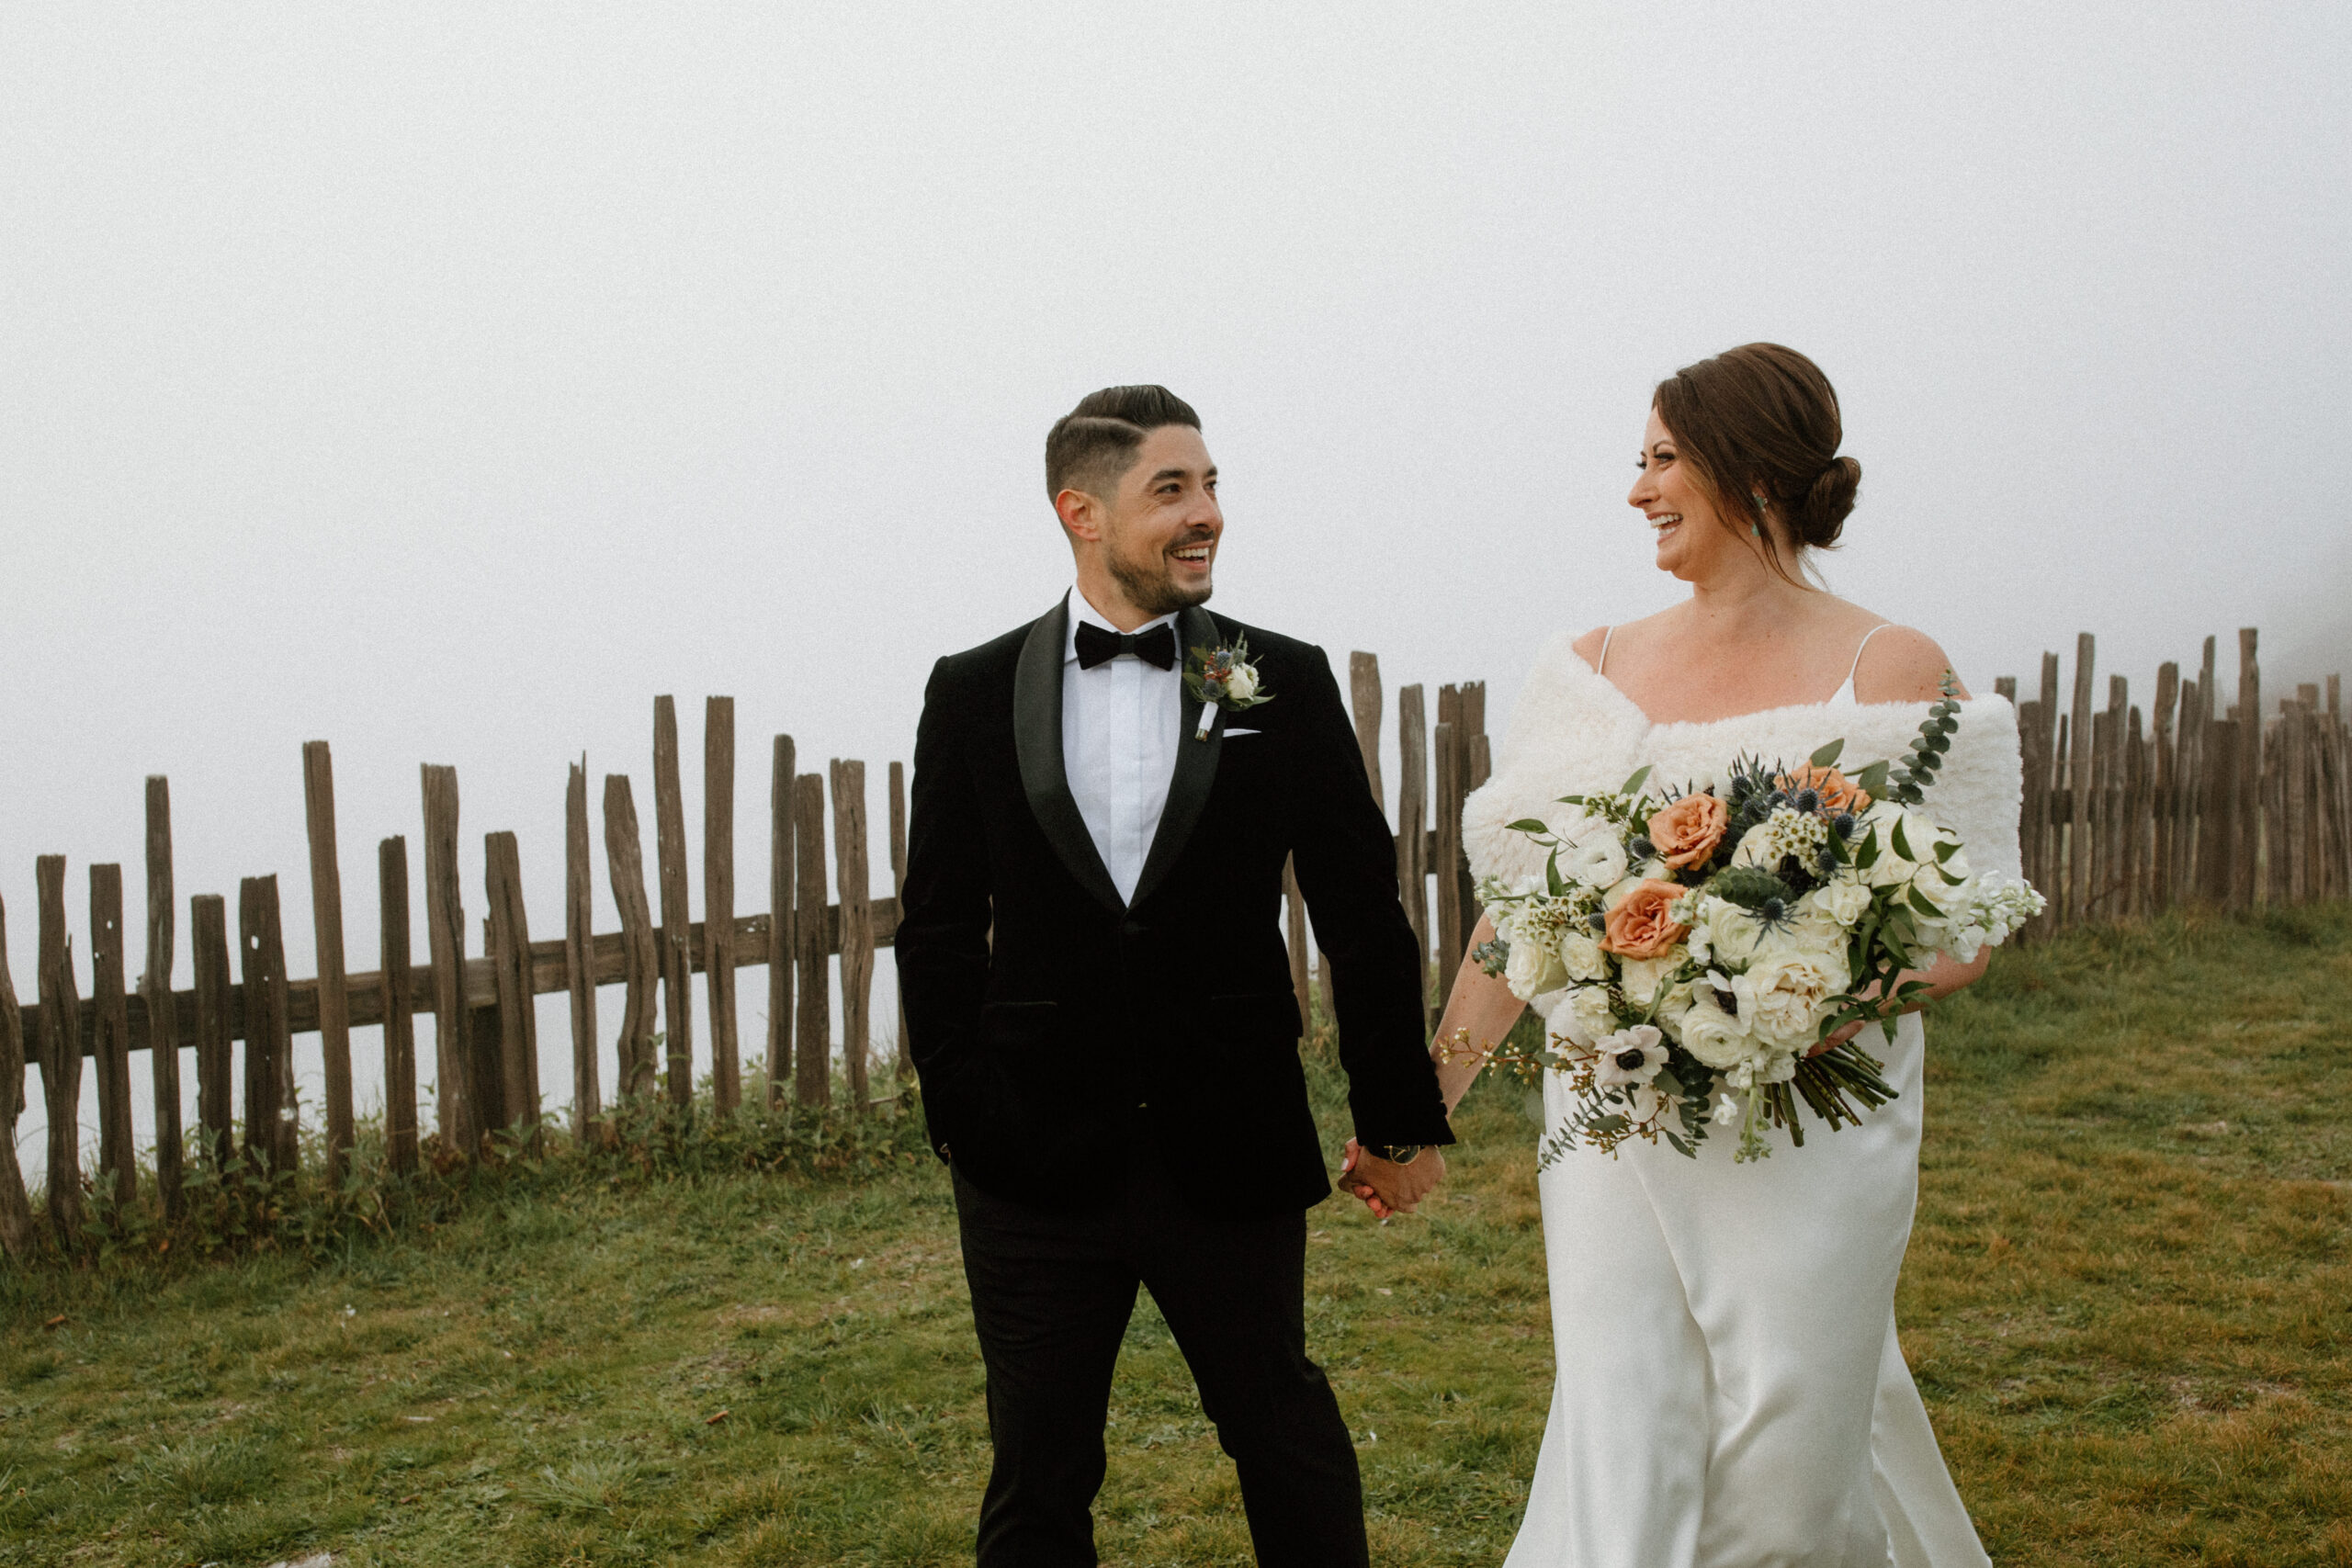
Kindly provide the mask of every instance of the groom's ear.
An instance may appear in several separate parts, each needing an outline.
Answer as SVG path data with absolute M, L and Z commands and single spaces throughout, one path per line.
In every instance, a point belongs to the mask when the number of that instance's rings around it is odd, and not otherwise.
M 1066 487 L 1056 494 L 1054 502 L 1056 512 L 1067 535 L 1073 540 L 1100 542 L 1106 509 L 1100 500 L 1089 492 L 1073 487 Z

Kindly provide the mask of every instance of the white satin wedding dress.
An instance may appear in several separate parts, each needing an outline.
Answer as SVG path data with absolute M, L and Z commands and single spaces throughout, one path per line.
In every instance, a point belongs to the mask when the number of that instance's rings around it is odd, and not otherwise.
M 1813 1125 L 1802 1151 L 1775 1133 L 1770 1158 L 1735 1166 L 1733 1137 L 1713 1136 L 1695 1159 L 1634 1140 L 1615 1157 L 1573 1148 L 1539 1178 L 1557 1367 L 1550 1415 L 1510 1568 L 1972 1568 L 1989 1562 L 1949 1475 L 1895 1337 L 1892 1300 L 1914 1213 L 1921 1123 L 1922 1027 L 1917 1014 L 1901 1018 L 1881 1053 L 1899 1099 L 1836 1134 Z M 1721 772 L 1736 754 L 1796 762 L 1841 736 L 1847 766 L 1903 753 L 1926 712 L 1925 705 L 1856 705 L 1849 679 L 1837 699 L 1705 723 L 1656 724 L 1560 637 L 1540 655 L 1521 694 L 1492 779 L 1465 804 L 1465 841 L 1478 876 L 1541 872 L 1542 852 L 1506 823 L 1565 816 L 1560 795 L 1616 788 L 1645 763 L 1661 782 Z M 1969 702 L 1927 809 L 1962 835 L 1974 868 L 2016 873 L 2020 773 L 2014 709 L 1996 698 Z M 1549 1122 L 1557 1127 L 1567 1105 L 1557 1080 L 1545 1087 Z

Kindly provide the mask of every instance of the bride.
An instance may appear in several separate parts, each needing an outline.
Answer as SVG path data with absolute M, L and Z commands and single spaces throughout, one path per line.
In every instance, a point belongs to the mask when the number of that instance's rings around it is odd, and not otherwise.
M 1509 1568 L 1875 1568 L 1988 1562 L 1948 1473 L 1895 1337 L 1892 1301 L 1914 1211 L 1921 1122 L 1922 1023 L 1914 1011 L 1869 1043 L 1900 1098 L 1835 1134 L 1816 1124 L 1802 1151 L 1774 1132 L 1771 1158 L 1735 1166 L 1733 1138 L 1709 1139 L 1694 1161 L 1664 1145 L 1630 1142 L 1617 1158 L 1574 1147 L 1540 1176 L 1557 1372 L 1550 1416 Z M 1855 500 L 1860 465 L 1837 454 L 1842 425 L 1834 389 L 1804 355 L 1756 343 L 1694 364 L 1657 386 L 1630 501 L 1655 533 L 1657 566 L 1690 585 L 1689 598 L 1648 618 L 1554 639 L 1530 671 L 1492 778 L 1465 806 L 1464 838 L 1477 876 L 1540 874 L 1543 852 L 1509 822 L 1566 817 L 1558 795 L 1615 788 L 1645 763 L 1662 783 L 1719 769 L 1736 754 L 1797 761 L 1842 736 L 1847 765 L 1903 753 L 1948 667 L 1936 642 L 1805 582 L 1806 552 L 1834 545 Z M 2013 710 L 1997 700 L 1969 703 L 1928 809 L 1962 835 L 1976 866 L 2016 874 L 2019 770 Z M 1438 1037 L 1469 1043 L 1440 1066 L 1449 1111 L 1521 1010 L 1503 982 L 1465 963 L 1448 1000 Z M 1943 959 L 1920 976 L 1940 997 L 1979 977 L 1983 958 L 1968 965 Z M 1556 1129 L 1569 1107 L 1562 1084 L 1547 1073 L 1547 1122 Z

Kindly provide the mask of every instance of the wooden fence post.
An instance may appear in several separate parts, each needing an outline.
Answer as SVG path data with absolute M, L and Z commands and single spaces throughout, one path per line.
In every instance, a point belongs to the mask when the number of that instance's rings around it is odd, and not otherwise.
M 796 911 L 794 784 L 796 773 L 796 748 L 792 736 L 780 734 L 773 738 L 771 781 L 770 930 L 768 935 L 768 989 L 766 1101 L 771 1107 L 784 1102 L 786 1084 L 792 1074 L 798 915 Z
M 2128 709 L 2121 863 L 2126 890 L 2125 913 L 2135 918 L 2148 913 L 2148 875 L 2153 823 L 2151 815 L 2153 763 L 2143 731 L 2142 709 L 2135 704 Z
M 796 1103 L 806 1106 L 823 1106 L 831 1103 L 831 989 L 827 965 L 833 941 L 828 928 L 824 855 L 825 778 L 813 773 L 798 775 L 795 782 L 795 828 L 797 893 L 796 899 L 799 975 L 796 1030 Z
M 130 1094 L 128 1008 L 122 923 L 122 882 L 119 864 L 105 863 L 89 867 L 92 971 L 91 1004 L 101 1138 L 100 1169 L 111 1178 L 114 1203 L 128 1208 L 137 1198 L 137 1172 Z
M 1460 755 L 1459 732 L 1452 721 L 1441 720 L 1435 728 L 1434 768 L 1436 783 L 1433 872 L 1437 897 L 1437 1004 L 1441 1010 L 1450 992 L 1462 958 L 1466 930 L 1458 867 L 1461 856 L 1462 780 L 1465 771 Z
M 734 825 L 735 760 L 734 704 L 729 696 L 708 696 L 706 703 L 705 759 L 705 927 L 704 957 L 712 1042 L 714 1107 L 718 1115 L 731 1115 L 741 1104 L 741 1077 L 735 976 Z
M 2113 755 L 2104 764 L 2105 791 L 2097 807 L 2103 813 L 2102 829 L 2105 845 L 2103 872 L 2109 889 L 2109 919 L 2124 919 L 2131 911 L 2130 808 L 2132 762 L 2129 730 L 2130 710 L 2128 680 L 2116 673 L 2109 677 L 2109 701 L 2107 717 L 2108 744 Z
M 339 1185 L 354 1143 L 356 1113 L 349 1037 L 349 1011 L 331 753 L 328 741 L 306 742 L 302 750 L 315 947 L 319 1023 L 322 1052 L 327 1138 L 327 1179 Z
M 672 1103 L 682 1108 L 691 1101 L 693 1087 L 690 923 L 676 716 L 673 697 L 662 695 L 655 700 L 654 774 L 658 888 L 661 924 L 659 942 L 665 1027 L 666 1089 Z
M 1453 833 L 1456 845 L 1455 867 L 1460 885 L 1462 945 L 1466 953 L 1469 938 L 1482 913 L 1472 872 L 1462 842 L 1460 816 L 1469 795 L 1487 782 L 1491 773 L 1491 750 L 1485 722 L 1486 682 L 1479 681 L 1464 683 L 1460 689 L 1460 727 L 1456 739 L 1457 752 L 1464 773 L 1456 800 Z
M 2232 891 L 2233 901 L 2241 907 L 2252 907 L 2261 887 L 2259 863 L 2263 852 L 2262 818 L 2264 764 L 2263 725 L 2256 628 L 2247 627 L 2239 630 L 2239 728 L 2236 742 L 2240 776 L 2237 786 L 2238 824 L 2235 834 L 2238 852 Z
M 1308 924 L 1304 898 L 1297 884 L 1294 861 L 1286 859 L 1283 870 L 1283 886 L 1286 942 L 1291 979 L 1302 1031 L 1306 1028 L 1312 1019 L 1307 952 Z
M 70 1250 L 79 1247 L 85 1215 L 82 1196 L 79 1152 L 79 1115 L 82 1066 L 80 1005 L 72 964 L 63 896 L 64 856 L 44 854 L 36 861 L 39 920 L 38 993 L 40 1017 L 40 1045 L 48 1129 L 47 1205 L 60 1244 Z
M 446 1153 L 471 1161 L 480 1158 L 484 1131 L 464 987 L 465 929 L 458 869 L 458 789 L 455 767 L 426 764 L 421 770 L 424 802 L 425 924 L 433 985 L 436 1043 L 436 1126 Z
M 903 761 L 892 761 L 888 765 L 889 811 L 889 840 L 894 899 L 903 913 L 903 893 L 908 849 L 908 811 Z M 914 1077 L 902 987 L 893 985 L 898 997 L 896 1042 L 893 1066 L 894 1079 L 902 1086 Z
M 16 1126 L 25 1106 L 26 1041 L 20 1005 L 7 962 L 5 905 L 0 903 L 0 1246 L 10 1258 L 21 1258 L 33 1239 L 33 1222 L 28 1194 L 17 1153 Z
M 2096 748 L 2092 709 L 2095 660 L 2095 637 L 2086 631 L 2078 635 L 2071 716 L 2067 784 L 2072 793 L 2067 841 L 2067 918 L 2071 923 L 2083 920 L 2095 890 L 2092 876 L 2096 856 L 2093 845 L 2091 812 L 2096 782 L 2092 764 Z
M 2048 890 L 2048 881 L 2041 852 L 2050 807 L 2047 753 L 2040 702 L 2027 701 L 2017 705 L 2021 762 L 2021 790 L 2019 821 L 2020 861 L 2025 878 L 2038 889 Z M 2027 940 L 2039 940 L 2046 934 L 2046 920 L 2039 916 L 2022 933 Z
M 573 1099 L 571 1126 L 575 1144 L 584 1148 L 603 1142 L 594 951 L 593 872 L 586 794 L 585 753 L 580 762 L 568 767 L 566 795 L 566 874 L 565 936 L 566 976 L 573 1060 Z
M 1383 705 L 1383 690 L 1377 656 L 1370 652 L 1356 651 L 1350 654 L 1351 694 L 1353 722 L 1367 778 L 1374 803 L 1385 808 L 1379 748 Z
M 835 760 L 831 764 L 837 889 L 841 912 L 839 948 L 842 990 L 843 1056 L 853 1114 L 863 1114 L 868 1108 L 871 985 L 874 968 L 875 936 L 871 909 L 865 819 L 865 762 Z
M 2207 899 L 2218 905 L 2229 904 L 2235 897 L 2235 830 L 2240 818 L 2238 795 L 2243 774 L 2239 755 L 2239 724 L 2232 719 L 2209 722 L 2204 748 L 2207 790 L 2199 838 L 2202 884 Z
M 291 1095 L 291 1045 L 280 906 L 276 876 L 244 878 L 241 883 L 240 935 L 245 1042 L 245 1152 L 249 1164 L 273 1173 L 293 1169 L 298 1149 L 298 1112 Z
M 418 1134 L 413 1010 L 413 980 L 408 866 L 404 837 L 395 836 L 379 840 L 379 858 L 384 1069 L 384 1116 L 386 1159 L 389 1169 L 404 1175 L 417 1168 Z
M 2196 678 L 2182 678 L 2174 749 L 2173 828 L 2170 883 L 2172 901 L 2177 905 L 2195 900 L 2199 893 L 2196 874 L 2196 842 L 2203 784 L 2201 757 L 2204 726 Z
M 628 776 L 616 773 L 605 775 L 603 804 L 609 880 L 619 916 L 624 960 L 625 1002 L 617 1047 L 616 1098 L 629 1100 L 652 1095 L 656 1083 L 653 1039 L 656 1011 L 655 987 L 660 976 L 660 959 L 645 884 L 641 832 Z
M 139 986 L 147 1019 L 155 1121 L 155 1155 L 159 1199 L 165 1220 L 176 1219 L 181 1211 L 184 1169 L 177 1010 L 171 983 L 175 958 L 175 900 L 167 778 L 153 774 L 145 780 L 145 861 L 147 905 L 145 965 Z
M 1423 993 L 1428 992 L 1430 952 L 1426 868 L 1427 854 L 1429 766 L 1423 687 L 1417 683 L 1400 688 L 1398 695 L 1399 789 L 1396 811 L 1396 859 L 1400 895 L 1407 918 L 1414 932 L 1419 961 Z
M 198 895 L 191 897 L 191 953 L 196 1013 L 195 1049 L 200 1149 L 215 1172 L 226 1171 L 232 1158 L 233 1092 L 232 990 L 224 897 L 218 895 Z
M 485 886 L 489 928 L 487 948 L 492 960 L 497 999 L 502 1125 L 510 1126 L 528 1117 L 533 1122 L 526 1146 L 535 1157 L 544 1145 L 537 1122 L 540 1109 L 532 963 L 516 836 L 509 830 L 485 836 Z
M 2217 671 L 2217 637 L 2208 635 L 2201 643 L 2194 740 L 2196 780 L 2191 807 L 2199 821 L 2193 841 L 2183 850 L 2183 886 L 2202 901 L 2221 902 L 2227 895 L 2208 879 L 2210 843 L 2218 833 L 2225 841 L 2232 824 L 2213 818 L 2209 808 L 2213 799 L 2211 746 L 2211 727 L 2219 718 Z
M 2152 728 L 2151 809 L 2152 821 L 2149 851 L 2148 903 L 2151 912 L 2162 912 L 2173 904 L 2175 836 L 2178 827 L 2175 803 L 2177 787 L 2177 749 L 2176 716 L 2180 697 L 2178 663 L 2167 660 L 2159 667 Z

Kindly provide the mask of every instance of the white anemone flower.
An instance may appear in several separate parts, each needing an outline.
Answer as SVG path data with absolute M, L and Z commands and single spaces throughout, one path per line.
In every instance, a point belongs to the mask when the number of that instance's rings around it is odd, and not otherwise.
M 1668 1055 L 1661 1030 L 1645 1023 L 1616 1032 L 1596 1040 L 1593 1047 L 1598 1057 L 1593 1069 L 1595 1084 L 1606 1087 L 1647 1086 L 1664 1066 Z

